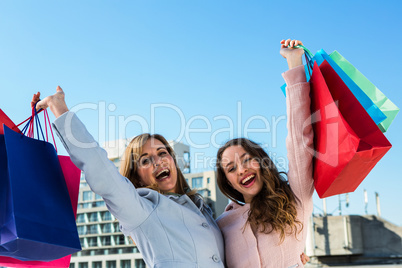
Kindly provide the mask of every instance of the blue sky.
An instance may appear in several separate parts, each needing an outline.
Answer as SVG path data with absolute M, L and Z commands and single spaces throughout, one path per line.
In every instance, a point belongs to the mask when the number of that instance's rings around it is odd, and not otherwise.
M 162 134 L 168 139 L 177 139 L 192 146 L 193 171 L 212 169 L 212 165 L 201 165 L 201 161 L 212 162 L 217 150 L 216 145 L 222 144 L 231 137 L 246 136 L 265 146 L 275 160 L 286 164 L 285 138 L 287 133 L 285 119 L 285 99 L 279 88 L 284 83 L 281 74 L 287 68 L 285 60 L 279 55 L 279 40 L 286 38 L 300 39 L 313 52 L 322 48 L 328 52 L 337 50 L 351 62 L 398 106 L 402 107 L 400 53 L 402 23 L 400 19 L 402 8 L 400 1 L 236 1 L 191 1 L 187 0 L 143 1 L 0 1 L 0 107 L 16 122 L 20 122 L 30 115 L 29 103 L 33 93 L 40 90 L 44 96 L 54 93 L 57 84 L 65 90 L 67 103 L 87 125 L 89 130 L 100 142 L 120 137 L 131 137 L 147 130 Z M 402 132 L 401 115 L 398 115 L 386 135 L 393 146 L 354 193 L 350 194 L 350 204 L 348 208 L 342 203 L 342 214 L 365 214 L 363 189 L 368 191 L 368 213 L 376 214 L 374 192 L 380 193 L 382 216 L 397 225 L 402 225 L 402 206 L 400 201 L 402 165 L 402 143 L 398 134 Z M 327 198 L 327 211 L 338 215 L 338 197 Z M 322 201 L 315 196 L 315 213 L 321 213 Z

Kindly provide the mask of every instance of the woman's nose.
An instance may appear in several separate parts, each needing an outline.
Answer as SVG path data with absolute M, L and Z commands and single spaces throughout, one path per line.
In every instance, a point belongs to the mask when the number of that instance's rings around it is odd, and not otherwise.
M 160 166 L 162 161 L 162 159 L 160 157 L 156 156 L 153 158 L 153 162 L 154 166 Z
M 247 167 L 243 166 L 245 165 L 239 164 L 238 167 L 238 174 L 241 175 L 245 174 L 247 170 Z

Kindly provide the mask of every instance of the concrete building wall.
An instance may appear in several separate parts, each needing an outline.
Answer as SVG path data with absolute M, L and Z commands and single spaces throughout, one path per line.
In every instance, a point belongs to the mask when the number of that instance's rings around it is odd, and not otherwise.
M 312 217 L 312 221 L 308 224 L 309 232 L 306 247 L 306 254 L 311 257 L 315 263 L 320 264 L 332 265 L 341 264 L 347 265 L 358 264 L 364 264 L 393 263 L 397 262 L 402 263 L 402 227 L 395 225 L 379 217 L 372 215 L 361 216 L 355 215 L 349 215 L 345 216 Z

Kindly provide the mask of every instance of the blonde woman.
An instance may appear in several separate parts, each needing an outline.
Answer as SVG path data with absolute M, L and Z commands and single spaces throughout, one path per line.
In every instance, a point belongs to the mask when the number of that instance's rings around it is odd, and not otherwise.
M 224 247 L 222 235 L 212 215 L 212 211 L 204 202 L 202 198 L 190 189 L 177 165 L 173 150 L 162 136 L 158 135 L 143 134 L 133 139 L 128 146 L 121 167 L 122 176 L 117 170 L 115 166 L 108 158 L 106 153 L 95 141 L 75 114 L 69 111 L 64 100 L 64 92 L 59 86 L 55 95 L 46 98 L 37 103 L 36 109 L 49 107 L 57 119 L 53 123 L 54 129 L 71 157 L 72 161 L 83 171 L 87 182 L 93 191 L 103 197 L 110 212 L 119 220 L 121 230 L 125 235 L 133 238 L 148 267 L 178 268 L 215 267 L 224 268 Z M 34 95 L 33 104 L 39 99 L 40 93 Z

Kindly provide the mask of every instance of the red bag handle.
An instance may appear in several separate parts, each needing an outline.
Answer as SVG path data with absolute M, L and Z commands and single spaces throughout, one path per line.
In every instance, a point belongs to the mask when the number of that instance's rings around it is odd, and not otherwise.
M 17 127 L 21 125 L 26 122 L 27 122 L 22 131 L 22 134 L 25 134 L 26 129 L 28 128 L 28 131 L 26 135 L 27 137 L 34 138 L 34 127 L 36 121 L 37 129 L 37 134 L 39 139 L 39 127 L 42 133 L 43 140 L 45 139 L 42 130 L 38 116 L 40 112 L 44 111 L 44 117 L 46 136 L 46 142 L 48 142 L 48 129 L 47 131 L 48 126 L 46 125 L 49 125 L 50 131 L 52 136 L 53 142 L 56 151 L 57 153 L 57 148 L 52 129 L 50 119 L 48 113 L 46 109 L 41 109 L 38 111 L 36 111 L 36 105 L 39 101 L 32 107 L 32 115 L 28 118 L 19 124 L 18 123 Z

